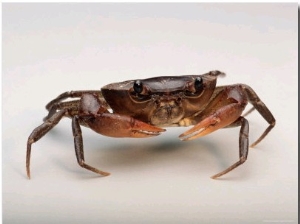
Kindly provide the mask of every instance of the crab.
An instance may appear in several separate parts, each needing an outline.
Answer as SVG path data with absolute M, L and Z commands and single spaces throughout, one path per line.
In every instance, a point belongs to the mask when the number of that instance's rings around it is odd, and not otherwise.
M 110 174 L 87 164 L 84 158 L 83 142 L 81 126 L 85 126 L 102 135 L 112 137 L 146 138 L 156 136 L 165 131 L 164 127 L 179 127 L 194 126 L 179 136 L 182 141 L 192 140 L 204 136 L 222 128 L 233 127 L 240 127 L 239 142 L 239 160 L 228 168 L 212 176 L 213 180 L 220 177 L 244 163 L 247 159 L 249 144 L 248 140 L 249 124 L 245 116 L 256 109 L 269 125 L 261 135 L 250 147 L 253 147 L 263 140 L 275 125 L 275 118 L 251 87 L 244 84 L 239 84 L 220 86 L 216 86 L 217 78 L 226 74 L 218 70 L 199 75 L 169 76 L 156 77 L 139 80 L 132 80 L 109 84 L 98 90 L 71 91 L 63 93 L 48 103 L 45 108 L 50 112 L 44 119 L 44 123 L 34 129 L 28 139 L 27 145 L 26 166 L 27 175 L 30 180 L 30 161 L 32 144 L 40 139 L 59 123 L 62 118 L 67 117 L 72 118 L 72 130 L 74 138 L 75 151 L 78 164 L 83 168 L 103 176 Z M 242 114 L 248 102 L 253 106 L 246 114 Z M 74 100 L 64 101 L 69 98 Z

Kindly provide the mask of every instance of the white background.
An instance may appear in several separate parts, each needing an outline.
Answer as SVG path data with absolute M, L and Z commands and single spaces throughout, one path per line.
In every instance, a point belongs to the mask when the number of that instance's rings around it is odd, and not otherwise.
M 2 72 L 3 126 L 3 223 L 221 223 L 297 223 L 298 152 L 297 143 L 298 130 L 297 23 L 297 4 L 93 4 L 3 4 L 3 68 Z M 83 127 L 86 162 L 113 175 L 103 178 L 78 166 L 75 157 L 70 119 L 63 119 L 60 124 L 32 147 L 32 180 L 27 179 L 25 169 L 25 155 L 27 138 L 33 129 L 40 124 L 46 113 L 44 105 L 63 91 L 85 89 L 97 89 L 110 82 L 164 75 L 200 74 L 216 69 L 226 72 L 227 76 L 218 80 L 219 84 L 246 83 L 252 87 L 273 113 L 277 121 L 276 126 L 262 142 L 249 152 L 248 161 L 219 180 L 213 180 L 209 178 L 238 160 L 238 128 L 220 130 L 208 136 L 189 142 L 182 142 L 176 137 L 187 128 L 171 128 L 159 137 L 148 139 L 117 139 L 101 136 Z M 267 128 L 267 123 L 256 111 L 247 117 L 250 124 L 250 144 Z

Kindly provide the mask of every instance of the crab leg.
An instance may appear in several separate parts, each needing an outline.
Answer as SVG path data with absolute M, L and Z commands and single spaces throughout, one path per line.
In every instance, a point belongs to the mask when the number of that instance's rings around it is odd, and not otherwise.
M 26 169 L 28 178 L 30 179 L 30 164 L 31 150 L 31 146 L 32 144 L 40 139 L 46 134 L 54 127 L 58 124 L 59 121 L 63 118 L 67 111 L 68 110 L 60 110 L 51 117 L 44 122 L 44 123 L 33 130 L 31 134 L 28 138 L 27 145 L 26 164 Z
M 99 170 L 85 163 L 84 156 L 83 146 L 83 142 L 81 128 L 80 128 L 78 116 L 77 115 L 72 118 L 72 128 L 74 139 L 74 143 L 76 156 L 78 164 L 82 167 L 91 171 L 99 174 L 103 176 L 107 176 L 111 174 L 110 173 Z
M 242 164 L 246 161 L 248 155 L 249 141 L 248 142 L 249 126 L 248 121 L 243 117 L 239 117 L 239 119 L 234 122 L 234 123 L 230 125 L 231 127 L 236 126 L 241 126 L 240 130 L 239 139 L 239 161 L 238 161 L 223 171 L 219 173 L 212 176 L 212 177 L 210 178 L 215 179 L 229 172 Z
M 62 101 L 68 98 L 79 98 L 84 94 L 96 94 L 100 97 L 102 97 L 102 94 L 101 90 L 96 91 L 94 90 L 80 90 L 78 91 L 71 91 L 65 92 L 61 94 L 57 97 L 51 101 L 46 105 L 46 109 L 49 110 L 57 103 Z
M 78 103 L 81 101 L 77 100 L 72 100 L 74 101 L 60 102 L 56 103 L 52 105 L 49 109 L 49 112 L 47 116 L 45 117 L 44 117 L 43 121 L 45 121 L 54 115 L 57 111 L 58 110 L 64 110 L 64 109 L 68 111 L 68 114 L 67 112 L 66 116 L 71 117 L 77 114 L 78 114 Z
M 246 85 L 242 85 L 242 87 L 247 96 L 248 100 L 254 107 L 262 116 L 269 124 L 269 125 L 267 128 L 257 140 L 253 143 L 252 143 L 250 147 L 253 147 L 258 144 L 261 140 L 265 138 L 265 137 L 272 129 L 275 125 L 276 121 L 272 114 L 267 107 L 260 99 L 253 89 L 250 87 Z M 250 111 L 246 113 L 246 115 L 250 113 L 252 110 L 251 108 Z

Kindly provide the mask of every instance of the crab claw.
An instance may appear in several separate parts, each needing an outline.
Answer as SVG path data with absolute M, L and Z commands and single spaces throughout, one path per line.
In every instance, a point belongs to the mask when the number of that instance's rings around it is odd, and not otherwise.
M 184 141 L 196 139 L 196 138 L 201 137 L 210 133 L 220 128 L 220 118 L 214 116 L 210 116 L 208 117 L 197 124 L 192 128 L 180 135 L 179 138 Z
M 146 123 L 128 116 L 117 114 L 104 113 L 86 121 L 85 122 L 89 127 L 98 133 L 108 136 L 113 137 L 123 137 L 142 138 L 156 136 L 165 131 L 166 130 Z
M 239 117 L 242 112 L 242 107 L 238 104 L 231 104 L 223 107 L 201 121 L 192 128 L 179 136 L 180 139 L 186 141 L 186 140 L 190 140 L 207 135 L 221 128 L 223 128 L 229 125 L 235 121 Z
M 133 120 L 133 124 L 129 130 L 130 130 L 130 135 L 129 137 L 141 138 L 146 137 L 150 137 L 159 135 L 162 131 L 163 132 L 167 130 L 154 126 L 150 125 L 141 121 L 134 119 Z

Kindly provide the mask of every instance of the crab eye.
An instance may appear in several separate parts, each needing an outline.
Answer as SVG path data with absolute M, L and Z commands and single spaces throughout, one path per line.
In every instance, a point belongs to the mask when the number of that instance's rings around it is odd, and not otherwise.
M 133 86 L 130 91 L 131 96 L 133 100 L 140 102 L 146 101 L 151 99 L 151 93 L 147 87 L 147 83 L 146 85 L 143 84 L 141 80 L 136 80 L 135 82 L 134 80 Z
M 134 91 L 139 94 L 142 93 L 143 89 L 143 85 L 141 81 L 139 80 L 138 80 L 134 82 L 133 87 Z
M 190 96 L 196 96 L 202 93 L 202 92 L 204 88 L 203 81 L 202 77 L 198 76 L 200 77 L 196 77 L 193 82 L 188 83 L 188 84 L 185 91 L 185 95 Z
M 198 92 L 202 91 L 203 87 L 203 79 L 201 77 L 198 77 L 195 79 L 194 86 L 195 89 L 197 93 Z

